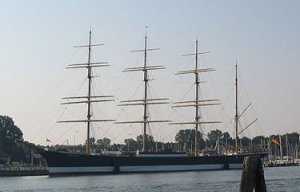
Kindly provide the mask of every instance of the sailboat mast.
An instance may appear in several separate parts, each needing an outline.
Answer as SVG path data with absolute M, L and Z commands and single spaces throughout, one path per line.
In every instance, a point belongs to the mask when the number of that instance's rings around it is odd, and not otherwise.
M 289 146 L 288 139 L 288 135 L 286 132 L 286 140 L 285 138 L 286 142 L 286 152 L 287 160 L 289 160 Z
M 87 111 L 88 109 L 87 118 L 87 135 L 86 150 L 86 154 L 89 154 L 90 152 L 90 129 L 91 111 L 91 83 L 92 77 L 90 64 L 91 62 L 91 31 L 90 29 L 89 36 L 88 53 L 88 61 L 87 65 L 88 73 L 88 89 L 87 106 Z
M 235 101 L 236 105 L 235 106 L 235 112 L 236 110 L 235 115 L 235 151 L 238 152 L 238 139 L 239 141 L 238 132 L 238 117 L 239 119 L 238 112 L 238 82 L 237 69 L 238 71 L 237 67 L 237 63 L 235 66 L 236 70 L 235 85 L 236 90 Z
M 198 156 L 199 147 L 198 144 L 199 141 L 198 140 L 199 118 L 200 120 L 199 111 L 199 83 L 200 85 L 199 78 L 198 67 L 198 40 L 196 40 L 196 51 L 195 58 L 196 56 L 195 65 L 195 93 L 195 103 L 196 105 L 195 110 L 196 108 L 195 115 L 195 120 L 196 124 L 195 129 L 195 156 Z
M 143 128 L 143 150 L 145 153 L 146 149 L 146 139 L 147 135 L 146 131 L 147 127 L 147 118 L 148 120 L 147 113 L 147 99 L 148 93 L 147 95 L 148 87 L 148 71 L 146 70 L 144 70 L 144 110 L 143 121 L 144 119 Z M 144 60 L 144 69 L 148 68 L 147 67 L 147 35 L 146 33 L 145 37 Z

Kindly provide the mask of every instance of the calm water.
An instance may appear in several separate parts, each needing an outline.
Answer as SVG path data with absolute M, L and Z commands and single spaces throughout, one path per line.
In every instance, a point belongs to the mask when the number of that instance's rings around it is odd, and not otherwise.
M 27 191 L 66 192 L 89 191 L 123 191 L 136 192 L 147 191 L 151 192 L 172 191 L 186 191 L 190 192 L 197 191 L 209 192 L 226 191 L 239 191 L 239 187 L 241 175 L 241 170 L 237 170 L 233 171 L 219 171 L 197 172 L 164 173 L 148 174 L 127 174 L 119 175 L 85 176 L 52 177 L 44 176 L 22 177 L 0 177 L 0 192 L 15 191 Z M 300 191 L 300 167 L 265 168 L 265 176 L 267 184 L 267 190 L 273 192 L 278 191 L 285 191 L 292 192 Z

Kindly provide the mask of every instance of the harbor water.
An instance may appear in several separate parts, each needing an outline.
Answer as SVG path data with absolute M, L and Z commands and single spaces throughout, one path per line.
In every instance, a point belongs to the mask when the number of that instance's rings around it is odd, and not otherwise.
M 186 191 L 190 192 L 199 191 L 203 192 L 232 191 L 239 191 L 240 182 L 242 170 L 231 170 L 227 171 L 217 171 L 195 172 L 160 173 L 134 174 L 107 175 L 87 176 L 68 176 L 60 177 L 38 176 L 14 177 L 0 177 L 0 192 L 9 192 L 13 191 L 18 192 L 24 191 L 29 192 L 45 191 L 46 192 L 62 192 L 97 191 L 126 192 L 124 191 L 136 192 L 147 191 L 151 192 L 172 191 Z M 277 192 L 292 192 L 300 191 L 300 166 L 293 167 L 282 167 L 266 168 L 264 169 L 267 188 L 268 191 Z

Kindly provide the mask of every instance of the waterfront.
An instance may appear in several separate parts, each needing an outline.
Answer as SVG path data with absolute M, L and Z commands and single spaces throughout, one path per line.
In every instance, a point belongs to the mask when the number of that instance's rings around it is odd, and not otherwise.
M 50 177 L 46 176 L 8 177 L 0 177 L 0 192 L 21 191 L 42 191 L 53 192 L 60 191 L 64 192 L 77 191 L 133 191 L 131 192 L 146 191 L 156 192 L 161 191 L 187 191 L 191 192 L 196 191 L 239 191 L 239 187 L 241 175 L 241 170 L 232 170 L 228 171 L 218 171 L 196 172 L 165 173 L 145 174 L 131 174 L 111 175 L 89 176 Z M 278 192 L 285 191 L 291 192 L 295 191 L 299 191 L 300 173 L 299 175 L 300 167 L 296 166 L 297 167 L 287 167 L 265 168 L 265 177 L 268 191 L 274 191 Z

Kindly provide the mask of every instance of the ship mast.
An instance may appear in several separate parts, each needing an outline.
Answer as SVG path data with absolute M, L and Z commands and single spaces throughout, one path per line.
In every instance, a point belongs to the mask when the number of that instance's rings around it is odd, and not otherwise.
M 239 146 L 239 135 L 246 130 L 251 126 L 258 120 L 257 118 L 253 120 L 253 121 L 243 128 L 243 129 L 239 127 L 240 118 L 242 117 L 244 113 L 248 110 L 251 105 L 251 103 L 249 103 L 243 111 L 239 114 L 238 107 L 239 107 L 238 102 L 238 70 L 237 61 L 235 67 L 236 69 L 235 74 L 236 72 L 235 83 L 235 152 L 237 153 L 241 150 Z M 242 130 L 239 130 L 240 129 Z
M 91 86 L 92 80 L 90 62 L 91 64 L 91 30 L 89 33 L 88 56 L 88 61 L 87 65 L 88 73 L 88 86 L 87 109 L 87 138 L 86 143 L 87 141 L 86 148 L 86 153 L 89 154 L 90 152 L 90 129 L 91 111 L 91 101 L 90 103 L 91 97 Z
M 195 100 L 189 101 L 174 102 L 174 107 L 195 107 L 195 121 L 191 122 L 182 122 L 170 123 L 172 124 L 191 125 L 195 125 L 195 144 L 194 155 L 197 156 L 199 155 L 199 140 L 198 135 L 199 127 L 201 124 L 220 123 L 222 122 L 217 121 L 203 121 L 201 120 L 200 107 L 212 105 L 219 105 L 219 103 L 214 103 L 219 100 L 217 99 L 208 99 L 204 100 L 199 98 L 200 86 L 200 79 L 199 74 L 203 72 L 208 72 L 215 71 L 215 69 L 211 68 L 203 68 L 199 67 L 198 56 L 199 55 L 208 53 L 210 52 L 198 52 L 198 40 L 196 40 L 195 47 L 195 53 L 183 55 L 184 56 L 195 56 L 195 66 L 193 70 L 180 71 L 176 73 L 177 75 L 182 74 L 194 74 L 195 76 Z
M 236 102 L 235 109 L 235 150 L 237 154 L 238 152 L 238 139 L 239 141 L 238 132 L 238 125 L 239 121 L 238 108 L 238 84 L 237 69 L 237 62 L 235 66 L 236 69 L 235 74 L 236 72 L 235 83 L 235 90 L 236 88 L 235 93 L 236 93 L 235 98 L 235 104 Z
M 199 73 L 197 72 L 195 72 L 195 105 L 196 103 L 195 110 L 195 120 L 196 124 L 195 129 L 195 154 L 197 155 L 199 151 L 198 140 L 199 142 L 198 136 L 199 124 L 198 124 L 200 119 L 199 110 L 199 87 L 200 83 L 199 78 Z M 195 71 L 198 71 L 198 40 L 196 40 L 196 45 L 195 62 Z
M 147 34 L 146 32 L 144 39 L 144 49 L 131 51 L 132 52 L 143 52 L 144 56 L 144 60 L 143 67 L 137 67 L 127 68 L 122 72 L 132 72 L 141 71 L 143 72 L 144 90 L 144 98 L 142 99 L 121 101 L 121 105 L 120 103 L 119 106 L 127 106 L 142 105 L 143 107 L 143 119 L 142 121 L 136 120 L 138 121 L 124 121 L 116 122 L 116 124 L 124 124 L 139 123 L 143 124 L 143 147 L 142 151 L 145 152 L 148 150 L 147 147 L 147 128 L 150 123 L 154 123 L 169 122 L 168 120 L 149 120 L 148 111 L 148 105 L 167 104 L 169 104 L 168 98 L 148 98 L 148 88 L 149 84 L 148 71 L 153 70 L 165 69 L 165 67 L 161 65 L 153 65 L 151 66 L 147 65 L 147 55 L 148 51 L 160 50 L 158 49 L 160 48 L 148 48 L 147 45 Z
M 144 103 L 145 101 L 144 110 L 143 121 L 144 119 L 143 128 L 143 151 L 146 151 L 146 142 L 147 133 L 146 135 L 147 123 L 147 118 L 148 120 L 147 113 L 147 106 L 146 102 L 148 97 L 148 70 L 144 70 Z M 147 66 L 147 35 L 145 35 L 144 52 L 144 68 L 148 67 Z
M 92 96 L 92 77 L 93 79 L 92 72 L 92 68 L 97 67 L 103 67 L 110 66 L 105 62 L 91 62 L 91 55 L 92 47 L 104 45 L 105 44 L 92 44 L 91 42 L 92 34 L 90 29 L 89 34 L 89 40 L 88 45 L 79 46 L 75 46 L 75 48 L 88 48 L 88 58 L 87 63 L 70 64 L 65 68 L 70 69 L 86 68 L 87 70 L 88 85 L 87 96 L 67 97 L 61 98 L 65 101 L 60 104 L 79 104 L 83 103 L 87 104 L 87 119 L 85 120 L 76 120 L 58 121 L 58 123 L 87 123 L 87 128 L 86 149 L 86 154 L 90 154 L 90 137 L 91 123 L 94 122 L 106 122 L 113 121 L 115 120 L 108 119 L 104 120 L 100 120 L 92 119 L 92 106 L 91 104 L 95 102 L 101 102 L 114 101 L 113 97 L 112 95 Z M 68 100 L 73 100 L 71 101 Z

